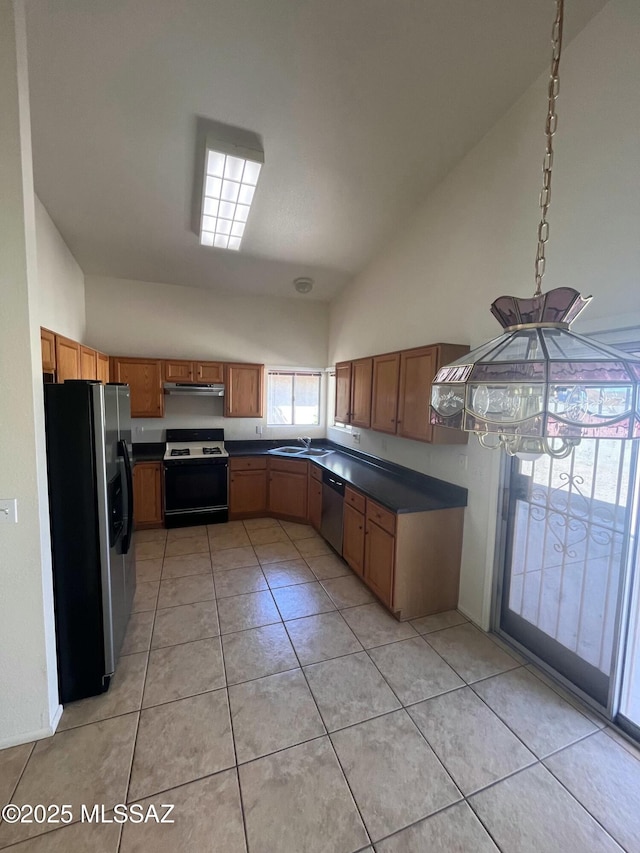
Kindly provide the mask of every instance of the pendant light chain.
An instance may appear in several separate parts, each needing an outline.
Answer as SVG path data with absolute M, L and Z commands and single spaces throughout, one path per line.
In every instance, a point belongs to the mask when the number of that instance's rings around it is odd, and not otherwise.
M 553 160 L 553 139 L 557 126 L 556 100 L 559 92 L 559 66 L 562 44 L 562 39 L 564 12 L 564 0 L 556 0 L 556 16 L 552 31 L 552 56 L 551 69 L 548 87 L 548 110 L 545 128 L 546 140 L 546 149 L 543 164 L 543 184 L 540 196 L 541 219 L 538 229 L 538 244 L 535 263 L 535 275 L 536 287 L 534 297 L 542 296 L 541 286 L 546 264 L 545 250 L 549 235 L 549 226 L 547 215 L 551 199 L 551 183 Z

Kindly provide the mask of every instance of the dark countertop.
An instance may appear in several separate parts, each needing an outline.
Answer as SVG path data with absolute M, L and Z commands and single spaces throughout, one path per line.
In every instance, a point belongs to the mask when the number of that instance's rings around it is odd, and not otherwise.
M 428 511 L 467 506 L 467 493 L 466 489 L 377 458 L 345 448 L 330 441 L 313 441 L 311 446 L 332 448 L 333 452 L 323 457 L 311 458 L 281 454 L 285 458 L 302 459 L 307 458 L 322 469 L 332 473 L 395 513 L 404 513 Z M 225 446 L 231 456 L 277 455 L 272 451 L 279 446 L 293 446 L 295 441 L 226 441 Z
M 133 456 L 132 463 L 143 462 L 162 461 L 165 450 L 165 442 L 140 442 L 132 444 Z

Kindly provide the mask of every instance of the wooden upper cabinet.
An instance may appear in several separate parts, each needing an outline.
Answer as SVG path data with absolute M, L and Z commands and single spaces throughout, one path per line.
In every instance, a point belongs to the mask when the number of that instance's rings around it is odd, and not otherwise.
M 105 354 L 97 351 L 96 356 L 96 379 L 104 384 L 109 383 L 109 357 Z
M 81 378 L 87 380 L 97 380 L 97 354 L 95 350 L 81 345 L 80 350 Z
M 111 357 L 111 377 L 114 382 L 129 384 L 131 395 L 131 417 L 164 417 L 163 372 L 163 362 L 159 360 L 138 358 Z
M 44 373 L 51 373 L 55 372 L 56 366 L 56 357 L 55 334 L 47 329 L 41 328 L 41 339 L 42 369 Z
M 393 353 L 373 357 L 373 366 L 372 396 L 371 413 L 371 429 L 394 434 L 396 429 L 400 357 L 400 353 Z
M 198 382 L 213 384 L 224 383 L 224 365 L 220 362 L 195 362 L 194 380 Z
M 264 365 L 258 364 L 225 363 L 225 417 L 262 418 L 264 409 Z
M 351 408 L 351 390 L 352 362 L 336 363 L 335 370 L 335 421 L 346 424 L 350 424 Z
M 434 344 L 432 348 L 436 354 L 436 361 L 433 379 L 440 368 L 460 358 L 469 352 L 470 348 L 466 345 L 462 345 L 442 343 Z M 462 430 L 439 426 L 432 426 L 430 442 L 434 444 L 464 444 L 468 442 L 469 437 L 469 433 Z M 429 389 L 429 399 L 431 395 L 431 383 Z
M 181 382 L 188 383 L 194 380 L 194 365 L 192 361 L 176 360 L 164 360 L 164 379 L 168 382 Z
M 373 371 L 373 358 L 366 358 L 352 361 L 351 382 L 350 422 L 353 427 L 369 428 L 371 424 L 372 383 Z
M 56 378 L 58 383 L 61 383 L 68 379 L 81 379 L 80 343 L 57 335 L 55 337 L 55 344 Z
M 425 347 L 401 352 L 398 406 L 398 435 L 415 440 L 430 441 L 432 436 L 432 428 L 430 422 L 430 403 L 432 382 L 436 374 L 437 352 L 436 347 Z

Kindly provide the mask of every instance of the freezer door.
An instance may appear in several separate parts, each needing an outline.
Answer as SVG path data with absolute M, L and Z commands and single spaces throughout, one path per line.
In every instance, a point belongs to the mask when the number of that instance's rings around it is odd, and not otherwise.
M 125 500 L 124 504 L 125 526 L 123 547 L 124 579 L 125 627 L 131 613 L 136 586 L 135 545 L 134 506 L 132 461 L 132 436 L 130 406 L 130 389 L 128 385 L 116 386 L 118 400 L 119 462 L 125 487 Z
M 125 510 L 126 490 L 118 455 L 118 407 L 117 390 L 113 387 L 96 384 L 92 389 L 94 400 L 93 406 L 100 541 L 103 621 L 104 631 L 105 675 L 113 674 L 126 627 L 125 602 L 124 561 L 122 546 L 125 529 Z

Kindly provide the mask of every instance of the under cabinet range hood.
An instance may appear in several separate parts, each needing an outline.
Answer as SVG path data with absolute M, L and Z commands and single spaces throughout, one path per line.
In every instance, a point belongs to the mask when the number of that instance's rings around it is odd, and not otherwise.
M 220 384 L 190 383 L 164 383 L 164 393 L 171 395 L 184 395 L 199 396 L 220 397 L 224 397 L 224 385 Z

